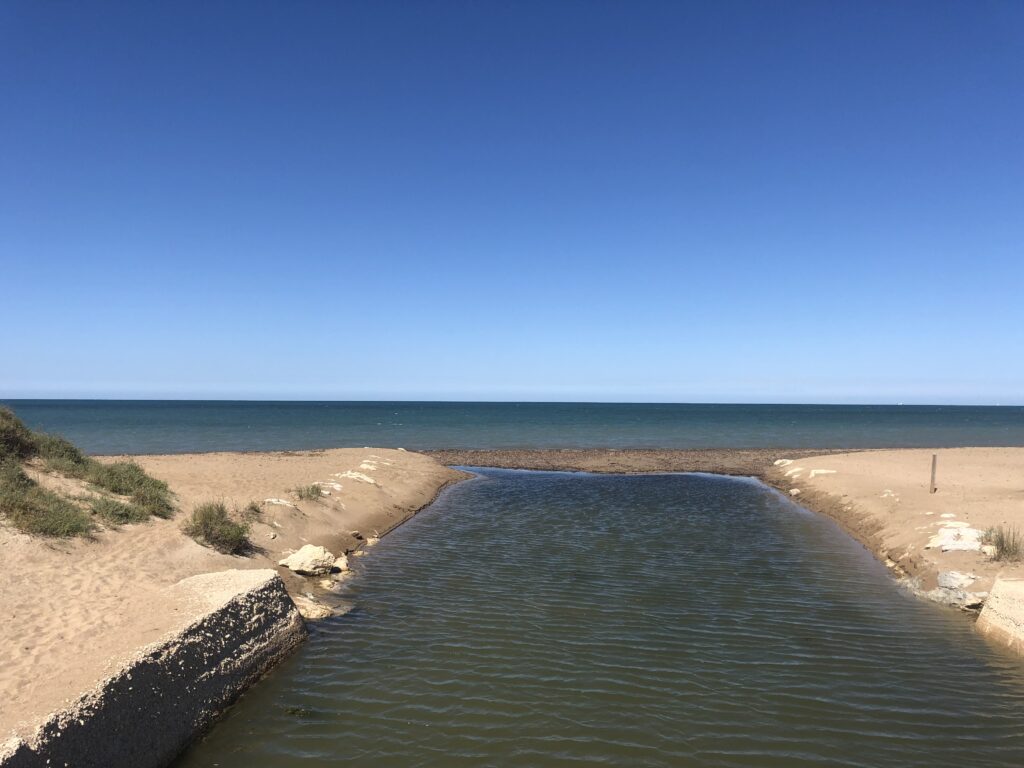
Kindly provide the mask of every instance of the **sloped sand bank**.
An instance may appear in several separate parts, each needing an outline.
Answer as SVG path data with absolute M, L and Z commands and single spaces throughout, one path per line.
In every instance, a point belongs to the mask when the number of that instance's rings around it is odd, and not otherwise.
M 124 713 L 139 705 L 140 686 L 151 690 L 144 708 L 185 722 L 190 733 L 296 644 L 305 631 L 288 595 L 317 591 L 316 581 L 277 567 L 278 560 L 307 543 L 324 546 L 338 554 L 361 545 L 361 538 L 385 532 L 430 503 L 442 487 L 464 476 L 422 455 L 396 450 L 344 449 L 291 453 L 224 453 L 137 457 L 148 472 L 169 483 L 181 510 L 175 518 L 101 531 L 90 539 L 56 540 L 30 537 L 0 525 L 0 647 L 5 648 L 5 662 L 0 667 L 0 743 L 7 741 L 7 754 L 20 743 L 45 745 L 53 766 L 64 762 L 61 744 L 89 744 L 100 764 L 106 737 L 96 736 L 101 722 L 121 750 L 139 745 Z M 262 510 L 249 535 L 256 549 L 246 556 L 226 556 L 195 542 L 181 532 L 182 521 L 196 504 L 210 500 L 241 508 L 255 500 Z M 324 496 L 301 502 L 290 489 L 322 482 Z M 168 750 L 178 750 L 182 731 L 171 729 L 162 742 Z M 120 752 L 105 764 L 145 764 Z M 168 674 L 160 659 L 179 664 L 179 678 Z M 236 624 L 247 609 L 254 634 Z M 23 746 L 6 759 L 28 760 Z M 78 756 L 71 765 L 91 765 Z M 173 709 L 182 697 L 187 710 Z M 175 692 L 162 699 L 158 691 Z

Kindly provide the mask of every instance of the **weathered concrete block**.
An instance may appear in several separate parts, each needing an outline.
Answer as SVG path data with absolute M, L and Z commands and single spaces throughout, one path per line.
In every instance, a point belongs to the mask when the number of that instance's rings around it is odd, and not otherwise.
M 0 744 L 0 768 L 36 768 L 66 766 L 77 768 L 107 768 L 114 766 L 161 768 L 169 764 L 218 714 L 271 667 L 294 650 L 307 636 L 305 625 L 278 575 L 270 569 L 205 574 L 184 580 L 177 586 L 194 594 L 208 610 L 171 638 L 140 649 L 119 671 L 93 688 L 68 708 L 52 715 L 29 740 Z
M 1015 579 L 997 578 L 980 614 L 976 625 L 979 632 L 990 639 L 1013 650 L 1017 653 L 1024 655 L 1024 579 Z

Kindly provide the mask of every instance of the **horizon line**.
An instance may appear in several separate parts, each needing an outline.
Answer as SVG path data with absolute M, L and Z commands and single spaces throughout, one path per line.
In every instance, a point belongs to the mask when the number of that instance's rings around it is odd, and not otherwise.
M 929 407 L 971 408 L 984 407 L 1024 407 L 1024 403 L 983 403 L 863 401 L 842 402 L 826 401 L 724 401 L 702 400 L 681 401 L 669 400 L 506 400 L 482 399 L 431 399 L 409 398 L 385 399 L 357 398 L 340 399 L 318 398 L 296 398 L 288 399 L 232 397 L 127 397 L 111 396 L 77 397 L 0 397 L 0 402 L 125 402 L 226 403 L 257 403 L 280 404 L 315 403 L 335 404 L 378 403 L 434 404 L 527 405 L 671 405 L 690 406 L 695 405 L 718 406 L 800 406 Z

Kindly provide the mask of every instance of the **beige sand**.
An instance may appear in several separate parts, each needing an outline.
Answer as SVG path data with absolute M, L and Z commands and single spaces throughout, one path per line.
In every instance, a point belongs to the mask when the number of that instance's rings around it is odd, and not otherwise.
M 960 551 L 956 546 L 972 546 L 974 532 L 1001 525 L 1014 525 L 1024 531 L 1024 448 L 961 448 L 928 450 L 880 450 L 800 458 L 785 466 L 773 467 L 767 478 L 783 491 L 798 489 L 797 501 L 833 514 L 882 558 L 896 564 L 898 569 L 916 578 L 924 592 L 933 589 L 939 572 L 954 571 L 978 576 L 968 588 L 974 592 L 988 592 L 996 576 L 1024 576 L 1023 564 L 998 562 L 977 549 Z M 929 493 L 931 456 L 937 454 L 937 493 Z M 941 541 L 952 543 L 953 548 L 943 552 Z
M 275 568 L 293 593 L 315 591 L 316 580 L 298 577 L 276 565 L 281 556 L 308 543 L 323 545 L 338 555 L 359 543 L 349 532 L 359 531 L 368 536 L 391 529 L 431 501 L 442 487 L 462 476 L 428 457 L 408 452 L 378 449 L 343 449 L 296 453 L 226 453 L 136 457 L 152 475 L 169 482 L 181 510 L 175 520 L 160 520 L 99 532 L 93 540 L 57 541 L 28 537 L 0 524 L 0 648 L 4 648 L 4 663 L 0 665 L 0 742 L 12 732 L 25 737 L 45 715 L 67 704 L 115 669 L 137 649 L 183 628 L 206 608 L 205 601 L 174 585 L 182 579 L 202 573 L 232 569 Z M 264 503 L 261 522 L 254 524 L 251 539 L 262 550 L 248 557 L 225 556 L 198 544 L 180 533 L 183 518 L 197 503 L 217 499 L 235 507 L 272 498 L 287 501 L 294 506 Z M 289 489 L 319 481 L 337 484 L 319 501 L 297 502 Z

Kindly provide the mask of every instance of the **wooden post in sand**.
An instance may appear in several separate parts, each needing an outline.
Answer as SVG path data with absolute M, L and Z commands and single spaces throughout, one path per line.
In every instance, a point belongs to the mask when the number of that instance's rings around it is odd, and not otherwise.
M 933 494 L 937 491 L 936 484 L 936 476 L 937 454 L 933 454 L 932 457 L 931 466 L 930 493 Z

